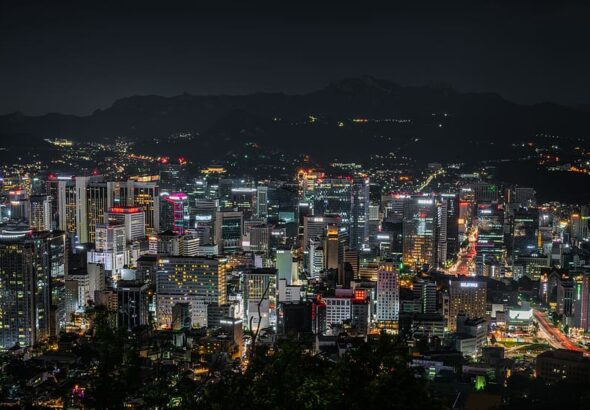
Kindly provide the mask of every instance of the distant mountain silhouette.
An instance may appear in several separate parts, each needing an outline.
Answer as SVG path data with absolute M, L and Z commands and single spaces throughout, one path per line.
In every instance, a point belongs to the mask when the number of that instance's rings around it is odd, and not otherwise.
M 317 152 L 320 156 L 341 155 L 351 151 L 373 152 L 383 146 L 383 140 L 398 145 L 415 138 L 427 140 L 433 149 L 453 149 L 468 141 L 501 141 L 524 140 L 537 133 L 548 133 L 571 137 L 589 138 L 590 111 L 587 106 L 571 107 L 548 103 L 529 105 L 516 104 L 490 93 L 460 93 L 447 86 L 404 87 L 391 82 L 370 77 L 362 77 L 337 81 L 320 90 L 300 95 L 288 95 L 281 93 L 260 93 L 240 96 L 220 95 L 199 96 L 186 94 L 168 98 L 154 95 L 128 97 L 118 100 L 109 108 L 96 111 L 88 116 L 49 114 L 41 116 L 26 116 L 19 113 L 0 116 L 0 136 L 21 135 L 40 138 L 65 137 L 81 140 L 120 136 L 149 140 L 153 137 L 164 137 L 177 132 L 188 131 L 198 133 L 201 137 L 200 143 L 206 144 L 210 149 L 223 151 L 231 142 L 254 141 L 281 149 L 297 150 L 301 152 Z M 405 120 L 410 121 L 357 123 L 350 121 L 355 118 Z M 318 120 L 310 121 L 308 116 L 314 116 Z

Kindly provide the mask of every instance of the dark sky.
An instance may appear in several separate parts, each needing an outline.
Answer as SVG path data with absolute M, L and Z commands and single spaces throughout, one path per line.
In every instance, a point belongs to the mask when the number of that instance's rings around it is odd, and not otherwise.
M 463 91 L 492 91 L 516 102 L 531 103 L 549 100 L 566 104 L 590 103 L 590 3 L 558 1 L 410 1 L 403 2 L 302 0 L 248 1 L 98 1 L 41 2 L 0 0 L 0 113 L 19 111 L 29 114 L 56 112 L 87 114 L 97 108 L 109 106 L 115 99 L 136 94 L 175 95 L 184 92 L 195 94 L 228 93 L 235 94 L 263 91 L 303 92 L 318 88 L 333 80 L 369 74 L 405 85 L 445 83 Z

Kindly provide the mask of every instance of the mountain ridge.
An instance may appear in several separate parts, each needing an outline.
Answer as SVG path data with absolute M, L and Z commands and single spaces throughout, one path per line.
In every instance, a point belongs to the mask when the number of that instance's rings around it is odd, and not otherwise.
M 590 112 L 584 109 L 552 103 L 525 105 L 512 102 L 495 93 L 459 92 L 446 85 L 404 86 L 385 80 L 365 76 L 335 81 L 320 89 L 303 94 L 269 93 L 257 93 L 242 95 L 192 95 L 188 93 L 167 97 L 152 94 L 132 96 L 118 99 L 108 108 L 98 109 L 86 116 L 52 113 L 40 116 L 28 116 L 17 113 L 0 116 L 0 136 L 23 135 L 39 138 L 65 137 L 77 140 L 123 136 L 146 141 L 180 132 L 192 132 L 201 136 L 200 142 L 215 150 L 222 149 L 233 141 L 239 143 L 246 137 L 274 148 L 308 152 L 313 149 L 326 151 L 327 147 L 317 147 L 319 141 L 333 148 L 335 155 L 344 150 L 357 151 L 355 144 L 361 143 L 366 151 L 375 152 L 387 147 L 373 140 L 381 135 L 397 145 L 417 138 L 426 140 L 435 149 L 443 149 L 470 141 L 504 141 L 523 140 L 538 133 L 543 133 L 588 139 Z M 355 118 L 380 120 L 363 124 L 353 123 Z M 316 119 L 310 122 L 310 116 Z

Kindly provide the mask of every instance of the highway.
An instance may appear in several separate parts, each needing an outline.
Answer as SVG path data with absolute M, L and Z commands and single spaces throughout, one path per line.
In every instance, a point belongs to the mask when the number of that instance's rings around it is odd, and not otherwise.
M 539 332 L 540 336 L 547 340 L 547 341 L 553 348 L 558 349 L 566 349 L 576 351 L 583 351 L 582 349 L 570 342 L 570 341 L 560 330 L 556 328 L 549 322 L 545 318 L 544 314 L 536 309 L 533 309 L 533 313 L 537 321 L 540 325 L 539 328 Z

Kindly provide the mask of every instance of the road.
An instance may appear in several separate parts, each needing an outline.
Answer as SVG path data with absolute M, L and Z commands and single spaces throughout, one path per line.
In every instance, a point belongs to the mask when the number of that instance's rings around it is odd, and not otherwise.
M 468 237 L 468 244 L 466 248 L 461 248 L 458 254 L 457 259 L 454 265 L 450 267 L 447 271 L 448 274 L 469 276 L 475 273 L 474 262 L 474 258 L 476 253 L 477 231 L 475 228 L 471 228 L 469 232 L 467 233 Z
M 416 190 L 418 193 L 425 189 L 436 177 L 445 173 L 445 171 L 441 168 L 429 175 L 426 179 Z
M 553 348 L 558 349 L 566 349 L 576 351 L 583 351 L 582 349 L 570 342 L 570 340 L 558 329 L 554 327 L 551 323 L 547 321 L 543 313 L 537 310 L 538 309 L 533 309 L 533 313 L 536 319 L 540 325 L 539 328 L 539 332 L 540 336 L 547 340 L 547 341 Z

